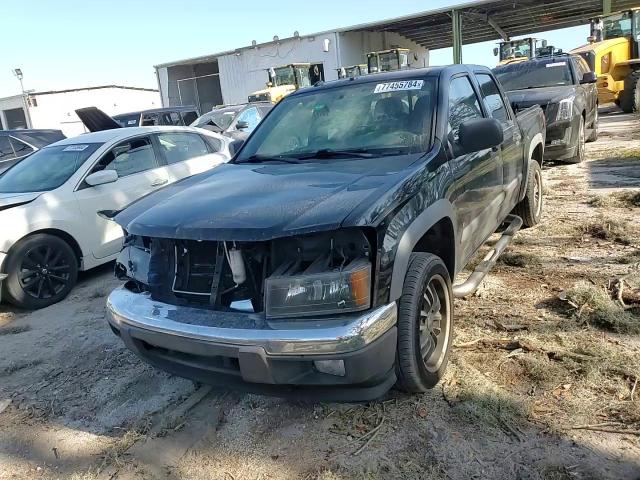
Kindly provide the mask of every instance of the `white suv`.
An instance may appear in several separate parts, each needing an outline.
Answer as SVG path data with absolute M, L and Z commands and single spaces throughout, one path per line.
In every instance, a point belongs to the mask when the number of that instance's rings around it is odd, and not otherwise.
M 1 286 L 4 299 L 22 308 L 41 308 L 59 301 L 69 293 L 76 282 L 78 270 L 86 270 L 115 259 L 121 248 L 123 233 L 121 227 L 109 219 L 109 212 L 119 211 L 134 201 L 164 186 L 186 177 L 206 171 L 229 159 L 229 139 L 213 132 L 189 127 L 139 127 L 101 131 L 59 141 L 32 154 L 0 175 L 0 279 L 6 276 Z

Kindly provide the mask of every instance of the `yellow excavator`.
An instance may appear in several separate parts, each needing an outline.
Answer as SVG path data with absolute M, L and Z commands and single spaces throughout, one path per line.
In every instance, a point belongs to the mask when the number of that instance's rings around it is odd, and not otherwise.
M 546 40 L 541 40 L 531 37 L 521 39 L 504 41 L 499 43 L 498 47 L 494 48 L 494 56 L 499 56 L 499 61 L 498 66 L 514 63 L 523 62 L 540 55 L 549 55 L 553 53 L 560 53 L 553 47 L 548 46 Z
M 269 81 L 266 88 L 252 93 L 248 97 L 248 102 L 262 102 L 266 101 L 276 103 L 289 94 L 303 87 L 311 86 L 311 63 L 295 63 L 268 69 Z
M 394 48 L 386 50 L 367 53 L 367 69 L 369 74 L 374 73 L 398 70 L 409 68 L 410 66 L 409 58 L 411 51 L 405 48 Z
M 640 60 L 639 56 L 640 30 L 640 7 L 615 13 L 591 20 L 591 34 L 588 39 L 589 43 L 571 51 L 570 53 L 582 55 L 597 76 L 598 99 L 600 104 L 615 102 L 625 113 L 640 112 Z

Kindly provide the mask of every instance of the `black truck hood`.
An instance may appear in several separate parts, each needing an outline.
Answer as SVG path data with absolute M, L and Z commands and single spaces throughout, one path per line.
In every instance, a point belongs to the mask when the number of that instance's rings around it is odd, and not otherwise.
M 547 105 L 559 103 L 563 99 L 568 98 L 576 94 L 576 87 L 572 85 L 567 86 L 563 86 L 539 88 L 524 90 L 509 91 L 507 94 L 512 105 L 518 110 L 524 109 L 534 105 L 539 105 L 544 108 Z
M 297 164 L 226 164 L 209 171 L 175 183 L 136 202 L 116 216 L 115 220 L 130 234 L 150 237 L 202 240 L 223 240 L 256 241 L 339 228 L 346 217 L 362 203 L 369 205 L 402 176 L 399 172 L 418 158 L 412 155 L 405 156 L 332 161 L 322 160 Z
M 119 128 L 123 127 L 114 120 L 114 119 L 96 107 L 86 107 L 75 110 L 76 113 L 85 126 L 90 132 L 94 132 Z

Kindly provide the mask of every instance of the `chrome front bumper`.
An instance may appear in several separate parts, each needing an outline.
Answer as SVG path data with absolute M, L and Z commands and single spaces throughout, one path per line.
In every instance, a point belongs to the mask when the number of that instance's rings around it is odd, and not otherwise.
M 266 320 L 258 315 L 246 314 L 254 317 L 259 328 L 228 328 L 230 316 L 235 314 L 190 307 L 176 306 L 152 300 L 149 294 L 132 292 L 122 286 L 111 293 L 107 301 L 107 317 L 112 326 L 119 330 L 126 326 L 157 333 L 195 340 L 221 346 L 262 347 L 268 355 L 327 355 L 353 352 L 366 347 L 392 328 L 397 323 L 397 304 L 393 303 L 359 314 L 323 319 L 305 318 L 297 320 Z

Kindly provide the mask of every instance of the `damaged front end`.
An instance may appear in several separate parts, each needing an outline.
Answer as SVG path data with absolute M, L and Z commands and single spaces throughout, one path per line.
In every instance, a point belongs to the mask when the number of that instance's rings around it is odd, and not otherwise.
M 117 276 L 129 281 L 129 287 L 138 292 L 148 292 L 152 299 L 177 306 L 188 306 L 224 312 L 229 311 L 265 314 L 265 318 L 286 318 L 338 314 L 367 310 L 371 307 L 372 273 L 372 244 L 361 230 L 347 229 L 335 232 L 257 242 L 210 241 L 163 239 L 128 235 L 115 267 Z

